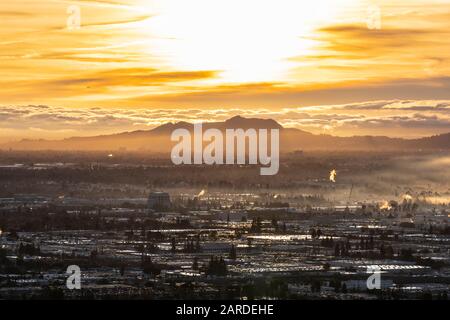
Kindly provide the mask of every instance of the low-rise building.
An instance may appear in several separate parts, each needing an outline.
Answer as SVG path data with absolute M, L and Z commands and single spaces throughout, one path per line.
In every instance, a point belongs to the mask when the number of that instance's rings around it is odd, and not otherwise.
M 151 192 L 148 199 L 148 207 L 151 209 L 155 209 L 170 208 L 171 206 L 171 201 L 170 196 L 168 193 L 164 192 Z

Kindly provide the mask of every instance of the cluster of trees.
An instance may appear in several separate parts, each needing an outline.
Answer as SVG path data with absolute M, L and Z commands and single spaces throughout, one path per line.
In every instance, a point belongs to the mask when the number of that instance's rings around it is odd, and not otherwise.
M 273 228 L 274 232 L 277 233 L 285 233 L 287 232 L 287 228 L 286 223 L 284 223 L 280 225 L 277 219 L 273 218 L 272 217 L 271 223 L 269 226 L 268 222 L 265 227 L 268 228 Z M 256 217 L 256 218 L 252 220 L 252 222 L 251 226 L 249 230 L 249 233 L 261 233 L 263 229 L 263 221 L 261 217 Z
M 232 244 L 230 250 L 229 255 L 229 259 L 234 260 L 236 260 L 237 256 L 236 248 L 235 248 L 234 244 Z
M 330 237 L 327 236 L 326 238 L 322 239 L 320 243 L 321 243 L 321 246 L 329 248 L 332 248 L 334 245 L 334 241 L 332 236 Z
M 322 284 L 320 280 L 313 280 L 310 285 L 311 285 L 311 292 L 314 293 L 319 293 L 321 292 L 321 288 Z
M 335 256 L 348 256 L 351 248 L 351 245 L 348 239 L 346 243 L 336 243 L 335 248 Z
M 360 256 L 360 253 L 356 254 L 350 252 L 352 248 L 356 248 L 358 250 L 364 250 L 375 252 L 373 251 L 379 250 L 379 257 L 382 258 L 394 257 L 394 248 L 390 245 L 386 245 L 382 243 L 377 249 L 375 246 L 374 238 L 371 235 L 369 238 L 365 238 L 361 237 L 359 242 L 353 245 L 348 238 L 346 242 L 341 242 L 335 243 L 332 237 L 327 237 L 321 240 L 321 246 L 328 248 L 334 248 L 334 254 L 336 257 L 343 256 L 353 256 L 357 255 Z M 405 254 L 407 253 L 403 248 L 403 252 L 399 253 L 406 258 Z M 408 258 L 412 258 L 411 254 Z
M 257 217 L 257 218 L 253 220 L 249 231 L 251 233 L 260 233 L 262 229 L 262 219 L 259 217 Z
M 18 254 L 19 255 L 23 256 L 24 255 L 28 255 L 32 256 L 36 255 L 40 255 L 40 248 L 38 245 L 36 246 L 32 243 L 27 243 L 23 244 L 21 241 L 17 250 Z
M 272 221 L 272 227 L 274 228 L 275 232 L 287 233 L 287 227 L 285 221 L 280 227 L 280 225 L 277 219 L 273 218 Z
M 353 255 L 349 252 L 352 248 L 351 242 L 347 239 L 346 243 L 341 242 L 335 244 L 335 256 L 348 256 Z M 361 238 L 360 241 L 355 247 L 360 250 L 365 250 L 372 251 L 376 250 L 374 240 L 372 236 L 368 239 Z M 392 258 L 394 255 L 394 250 L 392 246 L 381 243 L 378 249 L 380 258 Z
M 192 239 L 186 239 L 183 247 L 182 252 L 187 253 L 197 253 L 202 251 L 201 245 L 200 242 L 200 237 L 201 236 L 197 235 L 195 241 Z M 177 241 L 176 237 L 172 237 L 171 240 L 171 252 L 175 254 L 178 250 L 177 249 Z
M 31 212 L 27 208 L 10 213 L 0 213 L 0 225 L 3 232 L 8 233 L 8 237 L 14 236 L 18 231 L 27 232 L 40 232 L 62 230 L 132 230 L 125 233 L 130 241 L 138 237 L 142 237 L 142 233 L 132 231 L 142 229 L 164 229 L 177 227 L 182 228 L 187 228 L 191 227 L 190 223 L 188 219 L 178 219 L 173 222 L 159 222 L 152 216 L 142 213 L 127 214 L 127 219 L 115 219 L 116 216 L 110 214 L 106 217 L 102 210 L 94 207 L 73 208 L 79 212 L 71 213 L 62 207 L 54 206 L 47 206 L 49 207 L 35 208 Z M 155 237 L 159 235 L 150 233 L 149 237 Z
M 192 226 L 189 220 L 190 219 L 188 219 L 177 217 L 175 221 L 176 226 L 182 228 L 191 228 Z
M 147 256 L 143 256 L 142 259 L 141 264 L 142 262 L 142 269 L 145 274 L 147 274 L 155 276 L 160 274 L 161 272 L 161 267 L 157 265 L 154 263 L 153 262 L 150 257 Z
M 2 265 L 6 263 L 7 263 L 8 260 L 6 256 L 7 256 L 7 250 L 2 248 L 0 248 L 0 265 Z
M 315 238 L 319 239 L 322 235 L 322 231 L 319 229 L 311 228 L 310 230 L 310 234 L 312 238 L 313 239 L 317 239 Z
M 226 263 L 223 257 L 218 257 L 212 256 L 209 262 L 206 270 L 206 274 L 209 275 L 222 276 L 226 276 L 228 272 Z
M 240 293 L 239 297 L 245 297 L 250 300 L 271 297 L 278 299 L 284 299 L 288 298 L 289 291 L 287 282 L 281 278 L 275 278 L 269 279 L 263 278 L 256 280 L 254 279 L 249 281 L 241 287 Z
M 368 237 L 370 238 L 365 238 L 361 237 L 360 240 L 358 247 L 358 249 L 363 250 L 373 250 L 375 246 L 374 241 L 374 240 L 373 236 Z
M 340 279 L 336 278 L 330 281 L 330 286 L 333 287 L 336 293 L 342 292 L 343 293 L 347 293 L 347 286 L 344 282 L 343 284 Z
M 200 238 L 201 237 L 197 236 L 194 244 L 194 240 L 192 240 L 186 239 L 183 251 L 187 253 L 196 253 L 201 252 Z
M 386 246 L 382 243 L 380 246 L 379 250 L 380 252 L 380 256 L 383 258 L 392 258 L 394 255 L 394 250 L 392 246 L 390 245 L 386 245 Z
M 450 226 L 445 225 L 440 228 L 435 226 L 434 228 L 430 223 L 430 225 L 428 229 L 428 233 L 433 234 L 439 234 L 446 235 L 450 235 Z

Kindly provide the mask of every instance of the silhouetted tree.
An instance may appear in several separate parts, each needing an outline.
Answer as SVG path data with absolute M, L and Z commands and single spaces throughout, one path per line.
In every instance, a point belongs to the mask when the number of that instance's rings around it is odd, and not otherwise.
M 229 255 L 229 259 L 234 260 L 237 258 L 236 248 L 235 248 L 234 244 L 232 244 L 230 250 Z
M 206 274 L 208 275 L 225 276 L 227 275 L 227 267 L 223 257 L 217 258 L 214 256 L 212 256 L 206 270 Z

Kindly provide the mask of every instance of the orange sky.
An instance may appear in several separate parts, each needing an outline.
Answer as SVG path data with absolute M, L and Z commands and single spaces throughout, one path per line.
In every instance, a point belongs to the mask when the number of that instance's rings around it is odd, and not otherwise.
M 363 134 L 379 134 L 414 137 L 450 131 L 450 0 L 317 0 L 313 1 L 283 0 L 89 0 L 78 1 L 51 0 L 14 0 L 0 3 L 0 67 L 2 71 L 0 90 L 0 141 L 28 137 L 60 138 L 75 135 L 87 135 L 148 128 L 169 120 L 218 120 L 238 113 L 276 118 L 285 125 L 298 127 L 317 133 L 330 133 L 340 135 Z

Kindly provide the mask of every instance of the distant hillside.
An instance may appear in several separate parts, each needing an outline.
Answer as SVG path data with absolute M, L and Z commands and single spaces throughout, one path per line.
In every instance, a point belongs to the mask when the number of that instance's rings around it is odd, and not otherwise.
M 338 137 L 330 135 L 317 135 L 297 129 L 289 128 L 284 128 L 274 120 L 268 119 L 245 118 L 237 116 L 222 122 L 212 122 L 203 124 L 204 131 L 210 128 L 216 128 L 223 131 L 227 129 L 247 129 L 251 128 L 260 129 L 280 129 L 281 143 L 281 152 L 288 152 L 298 150 L 371 150 L 375 151 L 392 150 L 417 150 L 422 149 L 426 150 L 441 149 L 450 150 L 450 133 L 418 139 L 410 140 L 377 136 L 366 136 Z M 107 135 L 88 137 L 74 137 L 62 140 L 23 140 L 19 142 L 1 145 L 1 149 L 26 150 L 70 150 L 103 151 L 126 150 L 168 153 L 174 144 L 170 139 L 171 132 L 178 128 L 184 128 L 193 131 L 193 124 L 185 122 L 168 123 L 151 130 L 143 130 Z

